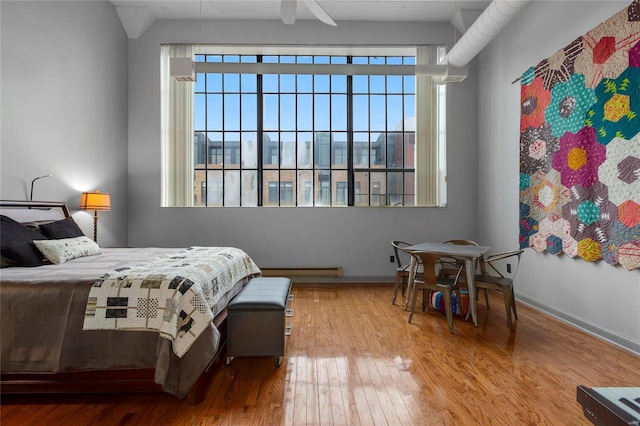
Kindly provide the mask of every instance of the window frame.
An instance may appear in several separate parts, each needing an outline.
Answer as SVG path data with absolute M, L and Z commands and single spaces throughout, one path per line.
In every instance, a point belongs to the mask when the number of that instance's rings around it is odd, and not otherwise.
M 346 147 L 334 149 L 330 147 L 334 143 L 331 137 L 327 142 L 330 146 L 328 157 L 329 167 L 325 163 L 318 165 L 317 156 L 315 156 L 314 165 L 310 170 L 315 180 L 319 174 L 319 170 L 346 170 L 335 168 L 337 163 L 343 165 L 347 156 L 346 179 L 342 176 L 334 177 L 329 177 L 330 184 L 328 188 L 323 187 L 321 191 L 318 184 L 314 184 L 314 190 L 311 192 L 322 192 L 322 199 L 316 200 L 317 194 L 311 203 L 305 202 L 298 200 L 301 194 L 309 192 L 305 183 L 298 183 L 294 177 L 293 194 L 295 201 L 293 204 L 300 207 L 314 205 L 344 206 L 343 200 L 337 195 L 338 187 L 333 187 L 337 182 L 346 180 L 348 184 L 347 197 L 348 201 L 346 206 L 363 206 L 362 198 L 369 199 L 368 205 L 388 205 L 391 197 L 395 197 L 386 186 L 387 183 L 394 181 L 389 173 L 393 173 L 393 176 L 403 176 L 402 180 L 408 182 L 408 176 L 412 175 L 417 176 L 415 162 L 413 168 L 409 167 L 398 167 L 397 163 L 402 163 L 405 159 L 396 157 L 395 165 L 387 162 L 387 154 L 390 154 L 390 139 L 394 137 L 387 123 L 382 129 L 375 129 L 369 128 L 366 133 L 381 135 L 383 146 L 377 147 L 373 145 L 373 141 L 370 141 L 371 145 L 370 150 L 361 154 L 365 158 L 369 158 L 378 159 L 378 166 L 384 165 L 385 167 L 373 168 L 370 164 L 368 168 L 357 167 L 361 164 L 354 165 L 354 156 L 358 155 L 354 150 L 354 135 L 353 114 L 352 116 L 354 95 L 353 82 L 353 72 L 346 74 L 347 86 L 345 96 L 347 104 L 346 111 L 347 117 L 347 128 L 344 135 L 340 141 L 336 141 L 336 145 L 345 145 Z M 256 134 L 257 134 L 257 167 L 252 170 L 256 170 L 258 183 L 256 188 L 253 188 L 252 192 L 257 192 L 257 203 L 248 203 L 253 206 L 256 205 L 260 206 L 264 205 L 263 200 L 265 188 L 264 189 L 261 182 L 264 178 L 263 171 L 265 165 L 262 158 L 264 151 L 263 145 L 265 137 L 261 137 L 261 131 L 264 133 L 261 122 L 264 117 L 264 92 L 261 87 L 263 74 L 256 74 L 257 79 L 256 86 L 255 99 L 259 100 L 258 104 L 255 108 L 258 122 Z M 374 173 L 385 174 L 383 179 L 378 179 L 385 182 L 385 189 L 380 192 L 381 199 L 388 195 L 386 202 L 377 202 L 371 203 L 373 179 L 368 180 L 367 189 L 363 192 L 360 183 L 355 181 L 355 172 Z M 243 141 L 238 139 L 236 148 L 229 147 L 217 148 L 223 152 L 211 151 L 215 158 L 223 157 L 222 164 L 228 164 L 230 159 L 230 152 L 243 149 Z M 332 78 L 333 74 L 324 74 L 328 72 L 325 65 L 332 67 L 336 66 L 338 67 L 353 66 L 352 57 L 347 57 L 347 63 L 333 64 L 310 65 L 321 67 L 311 75 L 314 76 L 318 74 L 323 75 L 329 82 Z M 368 64 L 370 68 L 378 67 L 375 73 L 369 73 L 359 76 L 368 78 L 370 81 L 374 75 L 378 78 L 389 79 L 391 75 L 395 75 L 395 72 L 387 72 L 392 67 L 398 65 L 385 65 L 384 68 L 389 68 L 384 71 L 380 71 L 380 65 L 374 65 Z M 276 169 L 279 172 L 286 168 L 282 163 L 282 152 L 277 152 L 280 148 L 283 142 L 277 141 L 278 146 L 272 148 L 274 151 L 271 155 L 274 161 L 278 159 L 278 165 Z M 237 175 L 239 177 L 244 175 L 245 169 L 242 164 L 242 155 L 235 154 L 233 161 L 237 166 L 232 170 L 238 170 Z M 245 64 L 239 59 L 236 63 L 215 63 L 216 67 L 230 65 L 235 67 L 248 65 L 251 66 L 261 65 L 258 59 L 257 63 Z M 393 202 L 393 205 L 405 205 L 415 206 L 415 192 L 413 195 L 413 202 L 408 203 L 403 199 L 399 202 Z M 295 153 L 296 163 L 293 169 L 297 179 L 303 170 L 298 167 L 297 158 L 298 153 Z M 407 93 L 404 87 L 405 80 L 401 78 L 403 89 L 398 93 L 394 92 L 394 95 L 398 95 L 401 100 Z M 231 205 L 246 205 L 244 195 L 240 193 L 238 196 L 239 202 Z M 383 102 L 387 102 L 389 95 L 386 85 L 384 91 L 380 94 L 383 98 Z M 397 139 L 400 138 L 406 143 L 404 129 L 401 129 L 400 136 L 395 136 L 396 140 L 392 143 L 397 143 Z M 402 193 L 400 198 L 407 194 L 405 184 L 400 185 L 396 183 L 396 188 L 402 188 Z M 370 103 L 373 92 L 370 86 L 366 94 Z M 416 89 L 413 93 L 413 101 L 416 108 L 418 103 Z M 274 65 L 287 67 L 292 65 L 288 63 L 281 63 L 275 64 L 271 63 L 270 66 Z M 240 124 L 236 130 L 238 134 L 242 133 L 245 129 Z M 397 73 L 401 75 L 406 75 L 406 66 L 400 65 L 404 69 Z M 207 205 L 207 198 L 205 193 L 199 198 Z M 209 165 L 210 161 L 205 162 L 205 179 L 208 174 L 207 166 Z M 285 92 L 279 87 L 276 93 L 279 97 Z M 445 99 L 444 95 L 437 98 L 441 101 L 438 105 L 439 107 L 443 106 L 442 100 Z M 238 87 L 238 99 L 245 93 Z M 313 135 L 318 135 L 318 129 L 313 128 L 311 131 Z M 209 161 L 210 151 L 206 148 L 206 159 Z M 384 110 L 384 114 L 387 114 L 389 106 L 385 103 Z M 407 116 L 404 111 L 401 115 L 403 123 Z M 335 93 L 329 90 L 327 97 L 331 98 Z M 317 90 L 312 90 L 310 95 L 314 96 L 317 94 Z M 318 148 L 317 143 L 312 143 L 316 152 Z M 227 76 L 223 72 L 220 78 L 224 80 Z M 208 140 L 207 133 L 209 129 L 205 129 L 205 139 Z M 193 140 L 197 140 L 197 129 L 193 129 L 196 136 Z M 409 134 L 415 134 L 417 130 L 410 130 Z M 296 67 L 309 64 L 292 64 Z M 223 197 L 223 205 L 226 205 L 226 197 Z M 387 152 L 379 150 L 383 147 L 386 147 Z M 237 80 L 242 79 L 239 73 L 236 77 Z M 223 171 L 221 176 L 225 177 L 227 173 Z M 441 136 L 444 133 L 441 128 L 439 132 Z M 196 70 L 198 66 L 204 63 L 196 63 Z M 413 63 L 409 68 L 416 68 Z M 293 95 L 298 95 L 301 93 L 297 91 Z M 241 107 L 239 115 L 243 115 Z M 295 128 L 291 131 L 299 131 L 299 129 Z M 282 205 L 292 205 L 287 202 Z M 405 102 L 402 101 L 403 111 Z M 335 130 L 330 126 L 329 131 Z M 286 130 L 278 129 L 281 133 Z M 255 58 L 262 58 L 258 54 Z M 331 113 L 329 113 L 329 120 L 331 120 Z M 244 188 L 241 183 L 239 188 Z M 196 170 L 196 164 L 192 170 Z M 283 192 L 279 190 L 279 196 Z M 213 129 L 223 131 L 224 129 Z M 318 137 L 314 136 L 313 141 Z M 306 70 L 311 70 L 307 66 Z M 228 188 L 224 184 L 223 188 Z M 417 80 L 414 86 L 417 86 Z M 444 145 L 441 141 L 440 145 Z M 280 201 L 277 205 L 281 205 Z M 445 205 L 441 203 L 438 205 Z

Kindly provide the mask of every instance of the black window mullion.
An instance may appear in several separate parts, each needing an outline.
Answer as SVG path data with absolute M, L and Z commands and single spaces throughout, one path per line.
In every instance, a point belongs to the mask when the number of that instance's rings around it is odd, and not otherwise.
M 396 147 L 396 151 L 400 153 L 401 155 L 398 166 L 402 168 L 406 167 L 405 160 L 405 106 L 405 80 L 404 75 L 401 79 L 401 112 L 402 122 L 401 131 L 402 143 L 399 150 Z M 401 173 L 401 198 L 402 206 L 406 205 L 405 204 L 405 187 L 406 173 Z M 395 141 L 397 147 L 398 141 Z
M 257 194 L 258 198 L 257 203 L 258 206 L 263 206 L 263 174 L 264 170 L 263 161 L 263 155 L 264 145 L 263 141 L 264 137 L 263 124 L 263 78 L 262 74 L 257 74 L 257 80 L 256 85 L 257 94 L 256 98 L 257 104 L 257 151 Z M 257 58 L 258 63 L 262 62 L 262 55 L 258 55 Z
M 281 82 L 282 74 L 278 74 L 277 83 L 278 104 L 277 111 L 277 132 L 278 136 L 277 153 L 277 168 L 278 184 L 277 182 L 278 190 L 277 192 L 278 196 L 278 206 L 280 207 L 282 204 L 282 167 L 281 169 L 282 161 L 282 146 L 283 146 L 281 122 L 281 114 L 282 92 L 282 87 Z M 281 62 L 281 55 L 277 55 L 279 65 Z
M 388 77 L 386 74 L 384 77 L 384 96 L 383 98 L 385 102 L 384 115 L 385 120 L 384 127 L 384 136 L 381 140 L 384 142 L 384 146 L 380 148 L 380 152 L 384 154 L 384 160 L 383 158 L 384 168 L 388 167 L 388 143 L 389 131 L 388 122 L 389 118 L 388 105 L 389 100 L 388 83 Z M 380 190 L 384 205 L 388 205 L 389 201 L 389 174 L 385 172 L 384 182 L 381 182 L 381 186 Z M 384 196 L 382 196 L 382 186 L 384 183 Z M 387 58 L 384 59 L 385 65 L 387 64 Z
M 312 154 L 312 206 L 316 206 L 316 195 L 315 191 L 316 187 L 316 172 L 319 177 L 319 169 L 316 170 L 316 166 L 318 154 L 318 148 L 316 145 L 315 118 L 314 111 L 315 113 L 315 100 L 316 96 L 315 89 L 315 73 L 311 79 L 311 131 L 312 139 L 311 144 L 313 156 Z M 312 63 L 315 63 L 315 57 L 312 57 Z M 320 193 L 320 188 L 318 184 L 318 196 Z
M 205 121 L 204 125 L 205 135 L 205 144 L 204 178 L 206 183 L 205 186 L 205 201 L 204 205 L 208 207 L 208 197 L 209 183 L 208 178 L 209 164 L 209 149 L 208 124 L 208 95 L 209 97 L 208 88 L 206 74 L 205 75 L 204 87 L 205 99 Z M 207 56 L 205 56 L 205 63 L 207 60 Z
M 333 179 L 334 161 L 333 154 L 334 156 L 333 145 L 333 137 L 332 132 L 333 128 L 331 120 L 332 100 L 332 86 L 331 75 L 328 75 L 329 83 L 328 101 L 329 103 L 329 115 L 328 119 L 329 123 L 328 133 L 329 139 L 329 153 L 328 157 L 329 177 L 329 196 L 328 194 L 329 202 L 329 206 L 333 206 Z
M 221 146 L 222 164 L 221 173 L 222 177 L 221 181 L 222 193 L 222 206 L 225 207 L 225 180 L 226 176 L 225 171 L 226 167 L 225 162 L 226 133 L 225 124 L 225 117 L 226 109 L 225 105 L 226 97 L 227 92 L 225 86 L 225 73 L 222 73 L 222 98 L 221 125 L 222 135 Z M 224 64 L 226 55 L 222 55 L 221 60 Z
M 292 194 L 293 201 L 295 206 L 299 206 L 299 201 L 298 197 L 299 189 L 300 182 L 299 182 L 298 155 L 298 128 L 297 124 L 298 120 L 298 96 L 299 94 L 297 82 L 298 82 L 298 74 L 294 74 L 294 105 L 295 111 L 294 134 L 294 180 L 295 184 L 293 187 L 294 194 Z M 295 62 L 298 62 L 297 57 Z
M 238 175 L 239 192 L 239 196 L 238 205 L 242 207 L 242 196 L 243 192 L 242 177 L 242 142 L 241 144 L 243 133 L 242 110 L 242 95 L 243 91 L 242 82 L 242 73 L 239 73 L 238 87 L 239 87 L 238 99 L 239 111 L 239 133 L 237 151 Z M 238 61 L 242 62 L 242 56 L 241 54 Z
M 354 147 L 353 136 L 353 75 L 347 75 L 347 183 L 348 187 L 347 192 L 348 201 L 347 202 L 348 206 L 355 206 L 355 180 L 353 158 L 353 151 Z M 347 59 L 348 64 L 352 63 L 352 56 L 348 56 Z
M 369 116 L 367 118 L 368 123 L 367 128 L 367 160 L 368 162 L 367 167 L 370 168 L 372 167 L 372 145 L 371 138 L 372 140 L 371 121 L 371 74 L 367 78 L 367 89 L 368 111 Z M 367 196 L 368 200 L 368 206 L 371 206 L 372 192 L 372 174 L 371 172 L 367 174 L 368 186 L 368 192 Z M 369 63 L 371 62 L 370 56 L 366 62 Z

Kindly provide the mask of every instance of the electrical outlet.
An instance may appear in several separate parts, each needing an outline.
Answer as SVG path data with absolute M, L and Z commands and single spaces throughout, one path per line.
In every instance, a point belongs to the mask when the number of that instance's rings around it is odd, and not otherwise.
M 509 264 L 506 264 L 506 269 L 507 273 L 511 273 L 511 264 L 507 263 Z
M 395 261 L 395 256 L 391 255 L 390 258 L 390 263 L 394 263 Z

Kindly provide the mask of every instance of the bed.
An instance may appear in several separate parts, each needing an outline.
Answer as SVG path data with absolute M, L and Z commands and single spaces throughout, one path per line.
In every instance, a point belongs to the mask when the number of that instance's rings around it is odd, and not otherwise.
M 96 244 L 82 250 L 90 255 L 69 256 L 60 263 L 45 250 L 52 245 L 77 239 L 89 244 L 84 236 L 67 238 L 69 227 L 78 231 L 65 203 L 48 202 L 0 201 L 2 221 L 2 266 L 16 262 L 4 241 L 14 238 L 7 232 L 16 227 L 12 218 L 21 225 L 47 234 L 32 242 L 45 257 L 42 266 L 13 266 L 0 268 L 1 356 L 1 393 L 86 392 L 148 392 L 163 391 L 195 403 L 203 399 L 213 364 L 219 360 L 226 341 L 226 305 L 250 279 L 261 272 L 247 254 L 237 248 L 97 248 L 98 254 L 91 253 Z M 182 279 L 172 289 L 180 298 L 169 311 L 169 299 L 145 296 L 161 289 L 162 276 L 176 283 L 174 276 Z M 136 281 L 140 274 L 176 267 L 174 275 L 152 274 Z M 170 312 L 182 314 L 190 309 L 189 322 L 179 315 L 170 323 Z M 124 289 L 136 288 L 127 302 Z M 190 263 L 198 264 L 198 272 L 194 272 Z M 204 287 L 207 296 L 197 296 Z M 158 326 L 153 326 L 153 319 L 158 317 Z M 190 301 L 188 310 L 182 306 Z

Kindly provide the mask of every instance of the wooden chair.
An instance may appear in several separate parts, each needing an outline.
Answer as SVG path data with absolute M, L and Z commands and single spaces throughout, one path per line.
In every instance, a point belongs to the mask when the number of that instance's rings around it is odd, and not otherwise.
M 518 320 L 515 302 L 515 296 L 513 288 L 513 284 L 520 262 L 523 249 L 491 255 L 481 261 L 480 264 L 481 275 L 475 275 L 475 289 L 484 289 L 485 295 L 485 301 L 488 309 L 489 305 L 487 290 L 496 290 L 503 293 L 504 302 L 506 311 L 507 323 L 511 331 L 514 330 L 511 312 Z M 501 272 L 504 264 L 511 264 L 515 262 L 513 272 L 509 277 L 505 273 Z
M 429 308 L 429 301 L 430 297 L 425 293 L 429 289 L 429 294 L 433 291 L 438 291 L 442 292 L 444 299 L 445 310 L 450 332 L 453 333 L 452 293 L 456 291 L 457 300 L 461 300 L 458 290 L 458 280 L 463 269 L 461 266 L 454 278 L 436 276 L 436 270 L 440 256 L 434 253 L 419 251 L 413 251 L 409 253 L 417 259 L 423 266 L 423 270 L 422 277 L 414 277 L 412 288 L 410 292 L 412 299 L 411 307 L 408 322 L 411 323 L 415 308 L 417 298 L 418 290 L 423 290 L 423 305 Z
M 393 240 L 391 243 L 394 249 L 395 257 L 397 265 L 395 283 L 392 304 L 395 304 L 399 287 L 401 288 L 401 292 L 404 297 L 405 294 L 405 289 L 408 283 L 410 266 L 410 254 L 404 250 L 404 248 L 413 245 L 409 243 L 397 240 Z M 422 265 L 419 264 L 417 270 L 420 275 L 422 272 Z M 403 262 L 402 257 L 409 258 L 406 262 Z

